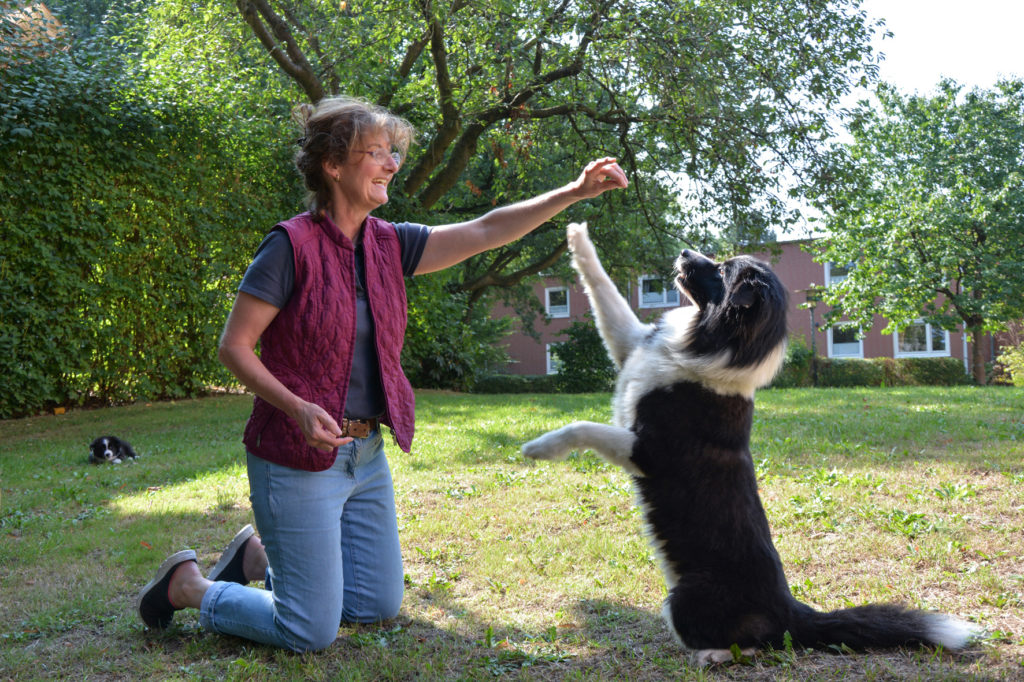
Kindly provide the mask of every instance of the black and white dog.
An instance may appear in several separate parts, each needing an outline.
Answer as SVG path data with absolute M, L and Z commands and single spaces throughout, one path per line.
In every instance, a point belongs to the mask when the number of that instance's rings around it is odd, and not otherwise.
M 826 613 L 818 612 L 792 597 L 762 504 L 749 446 L 755 390 L 771 381 L 783 361 L 786 342 L 787 291 L 766 264 L 745 255 L 718 263 L 685 249 L 676 262 L 677 286 L 695 305 L 673 309 L 652 325 L 640 323 L 602 268 L 583 224 L 567 229 L 573 261 L 592 304 L 599 329 L 612 359 L 620 369 L 613 401 L 614 425 L 578 421 L 526 443 L 521 450 L 529 458 L 559 460 L 573 450 L 589 449 L 631 473 L 652 546 L 658 556 L 669 593 L 661 612 L 680 644 L 695 651 L 698 664 L 730 661 L 734 644 L 748 656 L 761 647 L 784 648 L 787 631 L 794 646 L 824 648 L 839 644 L 856 649 L 924 644 L 959 650 L 981 633 L 974 625 L 947 616 L 888 604 L 863 606 Z
M 107 462 L 118 464 L 128 459 L 134 460 L 137 455 L 129 443 L 114 436 L 104 436 L 95 439 L 90 445 L 88 459 L 90 463 L 97 464 Z

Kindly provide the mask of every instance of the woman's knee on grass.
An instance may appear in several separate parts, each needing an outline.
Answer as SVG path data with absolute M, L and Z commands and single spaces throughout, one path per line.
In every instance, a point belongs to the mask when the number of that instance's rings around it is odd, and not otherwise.
M 399 614 L 404 594 L 404 580 L 390 589 L 362 598 L 354 608 L 347 608 L 342 611 L 342 622 L 361 623 L 365 624 L 378 622 L 395 618 Z
M 338 636 L 339 620 L 318 619 L 304 623 L 301 627 L 289 627 L 284 622 L 280 625 L 288 631 L 285 638 L 291 650 L 301 653 L 308 652 L 321 651 L 331 646 Z

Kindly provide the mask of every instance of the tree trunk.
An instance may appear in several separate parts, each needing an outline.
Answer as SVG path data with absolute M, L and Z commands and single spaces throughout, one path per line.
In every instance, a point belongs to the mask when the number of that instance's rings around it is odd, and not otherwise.
M 984 332 L 979 329 L 975 329 L 971 331 L 973 347 L 971 356 L 972 372 L 975 382 L 979 385 L 986 385 L 986 372 L 983 351 Z

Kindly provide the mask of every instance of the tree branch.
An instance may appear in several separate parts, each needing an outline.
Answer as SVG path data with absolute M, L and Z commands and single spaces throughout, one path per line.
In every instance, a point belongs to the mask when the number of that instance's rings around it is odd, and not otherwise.
M 397 89 L 408 77 L 413 67 L 420 57 L 425 47 L 430 43 L 431 35 L 431 29 L 428 28 L 422 37 L 411 42 L 401 63 L 397 72 L 395 81 L 391 85 L 387 92 L 382 95 L 378 100 L 379 105 L 386 108 L 390 108 L 392 100 Z
M 528 86 L 511 96 L 501 103 L 484 110 L 478 114 L 470 124 L 465 126 L 452 148 L 444 168 L 434 176 L 420 194 L 418 200 L 423 209 L 431 207 L 453 187 L 475 153 L 478 139 L 497 121 L 522 115 L 522 109 L 529 100 L 547 85 L 558 80 L 575 76 L 582 71 L 582 62 L 577 61 L 570 65 L 552 70 Z M 430 152 L 438 156 L 435 166 L 440 163 L 440 159 L 444 152 L 444 148 L 434 149 L 434 144 L 440 140 L 436 138 L 432 142 Z M 411 177 L 406 186 L 407 191 L 411 186 Z
M 557 8 L 545 19 L 541 35 L 535 38 L 536 46 L 534 59 L 532 67 L 534 75 L 538 75 L 541 71 L 544 52 L 544 41 L 543 36 L 547 34 L 556 24 L 556 22 L 564 18 L 565 12 L 569 4 L 570 0 L 563 0 L 562 4 Z
M 537 274 L 554 266 L 567 250 L 567 241 L 563 238 L 549 253 L 539 260 L 526 266 L 518 271 L 503 275 L 499 274 L 504 264 L 499 265 L 493 264 L 481 275 L 469 281 L 463 282 L 459 288 L 470 293 L 467 305 L 467 310 L 472 309 L 473 305 L 482 297 L 489 286 L 510 287 L 520 283 L 526 278 Z
M 411 170 L 402 190 L 411 197 L 426 182 L 433 171 L 441 162 L 446 151 L 458 135 L 461 128 L 460 113 L 454 102 L 454 91 L 448 66 L 447 50 L 444 41 L 443 27 L 433 12 L 431 0 L 424 0 L 422 4 L 423 16 L 428 26 L 430 49 L 435 69 L 435 80 L 438 90 L 438 102 L 441 109 L 442 119 L 438 129 L 420 160 Z M 423 207 L 430 207 L 436 199 L 427 203 L 420 196 L 419 201 Z M 453 12 L 461 8 L 461 4 L 453 8 Z
M 296 42 L 287 23 L 275 13 L 266 0 L 236 0 L 236 5 L 245 21 L 278 65 L 303 88 L 311 102 L 315 103 L 324 97 L 324 87 Z
M 411 171 L 403 188 L 407 195 L 414 195 L 426 182 L 426 187 L 418 194 L 417 201 L 422 208 L 430 208 L 453 187 L 475 153 L 478 139 L 497 121 L 522 115 L 522 109 L 529 100 L 548 85 L 560 80 L 574 77 L 582 72 L 586 52 L 593 41 L 593 36 L 602 16 L 599 11 L 591 15 L 590 27 L 583 33 L 572 63 L 550 70 L 516 93 L 510 93 L 499 103 L 478 113 L 469 125 L 462 125 L 454 104 L 442 31 L 439 23 L 431 14 L 431 0 L 423 0 L 424 16 L 432 27 L 431 43 L 442 109 L 442 124 L 421 160 Z M 442 170 L 427 182 L 432 172 L 440 165 L 446 151 L 451 146 L 447 162 Z M 463 7 L 463 3 L 456 3 L 453 12 Z

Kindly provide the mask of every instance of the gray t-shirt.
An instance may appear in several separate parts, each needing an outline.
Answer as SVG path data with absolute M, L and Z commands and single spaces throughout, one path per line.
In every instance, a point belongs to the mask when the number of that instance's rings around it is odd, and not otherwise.
M 355 251 L 357 311 L 356 339 L 345 412 L 347 419 L 363 419 L 377 417 L 383 414 L 385 407 L 374 334 L 374 326 L 365 289 L 364 254 L 361 241 Z M 277 227 L 264 238 L 243 278 L 239 290 L 261 299 L 278 308 L 283 308 L 291 296 L 294 286 L 294 261 L 291 243 L 283 229 Z M 410 277 L 417 267 L 431 229 L 424 225 L 412 223 L 395 223 L 400 246 L 403 274 Z

